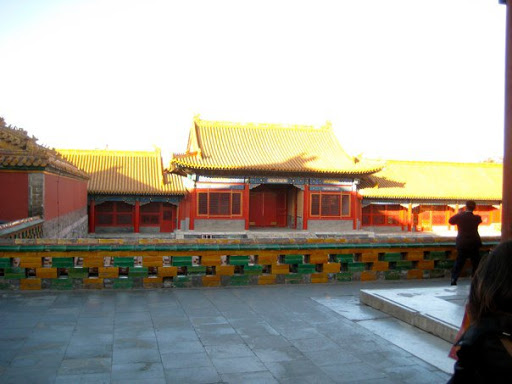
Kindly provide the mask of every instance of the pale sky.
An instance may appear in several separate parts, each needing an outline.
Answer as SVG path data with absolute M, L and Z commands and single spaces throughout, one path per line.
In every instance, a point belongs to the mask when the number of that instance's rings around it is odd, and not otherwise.
M 497 0 L 269 0 L 245 1 L 199 0 L 0 0 L 0 115 L 10 124 L 23 128 L 39 139 L 39 143 L 56 148 L 99 148 L 151 150 L 155 144 L 166 154 L 185 151 L 189 130 L 195 113 L 207 120 L 322 125 L 329 119 L 341 144 L 349 154 L 381 159 L 475 161 L 503 155 L 505 20 L 506 7 Z

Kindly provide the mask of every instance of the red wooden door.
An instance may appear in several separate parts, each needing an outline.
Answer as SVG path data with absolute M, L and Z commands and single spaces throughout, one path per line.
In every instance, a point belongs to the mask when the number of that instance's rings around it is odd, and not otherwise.
M 162 204 L 162 218 L 160 228 L 160 232 L 172 232 L 174 228 L 173 227 L 173 210 L 174 210 L 172 206 L 167 206 L 166 204 Z
M 287 194 L 286 190 L 282 190 L 277 192 L 276 201 L 276 216 L 277 226 L 280 227 L 286 227 L 287 223 Z
M 256 226 L 260 227 L 264 225 L 263 222 L 263 192 L 252 192 L 250 193 L 249 216 L 249 221 L 251 226 Z

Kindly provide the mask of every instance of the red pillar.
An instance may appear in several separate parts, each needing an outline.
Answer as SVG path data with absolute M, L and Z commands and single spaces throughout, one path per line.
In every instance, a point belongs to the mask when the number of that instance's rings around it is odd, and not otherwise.
M 502 197 L 502 221 L 501 237 L 503 241 L 512 239 L 512 152 L 512 62 L 512 1 L 507 0 L 506 43 L 506 57 L 505 80 L 505 115 L 504 138 L 503 178 Z
M 95 202 L 93 198 L 90 203 L 89 212 L 89 233 L 95 233 Z
M 245 230 L 249 230 L 249 201 L 250 195 L 249 184 L 245 184 L 243 196 L 243 214 L 245 221 Z
M 135 233 L 139 233 L 140 231 L 140 202 L 136 200 L 135 205 L 134 226 L 134 231 Z
M 194 222 L 196 214 L 197 206 L 197 193 L 195 189 L 190 193 L 190 212 L 189 210 L 190 215 L 189 230 L 194 230 Z
M 309 207 L 310 196 L 309 185 L 305 185 L 304 192 L 304 196 L 303 217 L 303 229 L 306 230 L 308 229 L 308 225 L 310 206 Z
M 359 200 L 358 196 L 356 192 L 352 192 L 350 193 L 351 205 L 351 215 L 353 219 L 353 230 L 357 230 L 357 222 L 359 215 L 359 209 L 358 211 L 359 204 Z

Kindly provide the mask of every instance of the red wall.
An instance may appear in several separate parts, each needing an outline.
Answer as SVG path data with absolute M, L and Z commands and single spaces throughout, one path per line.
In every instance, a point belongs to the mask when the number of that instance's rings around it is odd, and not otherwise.
M 28 173 L 24 172 L 0 172 L 0 221 L 11 221 L 26 218 L 28 217 Z
M 45 184 L 44 219 L 49 220 L 83 208 L 87 207 L 87 180 L 80 180 L 52 174 L 45 174 Z

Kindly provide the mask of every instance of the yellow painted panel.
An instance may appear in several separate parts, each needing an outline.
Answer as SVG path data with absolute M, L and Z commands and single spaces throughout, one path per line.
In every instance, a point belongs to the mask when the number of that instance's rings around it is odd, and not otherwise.
M 375 271 L 362 271 L 361 274 L 361 281 L 370 281 L 378 279 Z
M 376 252 L 363 252 L 361 256 L 361 262 L 366 262 L 364 263 L 370 262 L 374 262 L 378 261 L 378 253 Z
M 328 282 L 328 278 L 327 273 L 316 273 L 311 275 L 311 283 L 326 283 Z
M 41 257 L 29 257 L 25 256 L 21 258 L 20 259 L 20 267 L 23 268 L 38 268 L 42 266 L 42 261 Z
M 99 267 L 98 270 L 98 274 L 99 278 L 118 278 L 119 276 L 119 268 L 117 267 Z
M 277 253 L 275 254 L 259 254 L 258 257 L 258 264 L 261 265 L 267 265 L 276 264 L 278 259 L 278 255 Z
M 162 287 L 163 281 L 163 277 L 144 277 L 143 280 L 143 287 L 146 288 L 158 288 Z
M 175 267 L 169 266 L 171 267 L 158 267 L 158 271 L 157 275 L 160 277 L 170 277 L 177 276 L 177 267 Z
M 326 254 L 311 254 L 310 257 L 310 264 L 323 264 L 328 262 L 328 255 Z
M 420 260 L 422 261 L 418 261 L 417 268 L 423 270 L 430 270 L 434 269 L 435 265 L 435 261 L 433 260 Z
M 323 272 L 326 273 L 339 273 L 340 271 L 341 266 L 340 263 L 324 263 L 323 266 Z
M 276 280 L 276 276 L 274 275 L 262 275 L 258 277 L 258 285 L 271 285 L 275 284 Z
M 414 270 L 408 270 L 407 273 L 407 279 L 422 279 L 423 277 L 423 270 L 416 269 Z
M 419 261 L 424 259 L 424 255 L 423 251 L 408 251 L 406 254 L 405 260 L 412 261 Z
M 220 286 L 221 282 L 220 276 L 214 275 L 208 275 L 202 277 L 202 282 L 203 286 L 208 287 L 216 287 Z
M 57 278 L 57 268 L 36 268 L 36 276 L 39 278 Z
M 208 266 L 220 266 L 221 264 L 221 262 L 220 255 L 203 255 L 201 258 L 201 265 Z
M 20 289 L 23 290 L 41 290 L 41 279 L 39 278 L 32 278 L 28 279 L 21 279 L 20 282 Z
M 224 275 L 225 276 L 229 276 L 234 275 L 234 269 L 235 267 L 230 265 L 227 265 L 223 266 L 217 266 L 216 269 L 216 275 L 220 276 Z
M 163 261 L 162 256 L 144 256 L 142 261 L 144 267 L 162 267 L 163 265 Z
M 371 270 L 374 271 L 385 271 L 389 270 L 389 262 L 381 261 L 376 261 L 372 263 Z
M 288 264 L 272 264 L 271 268 L 272 274 L 276 274 L 274 275 L 281 274 L 289 274 L 290 272 L 289 268 L 290 268 Z
M 103 287 L 103 279 L 101 278 L 84 278 L 83 280 L 83 284 L 84 288 L 102 289 Z
M 83 260 L 83 267 L 103 267 L 104 265 L 104 257 L 102 256 L 94 256 L 86 255 Z

